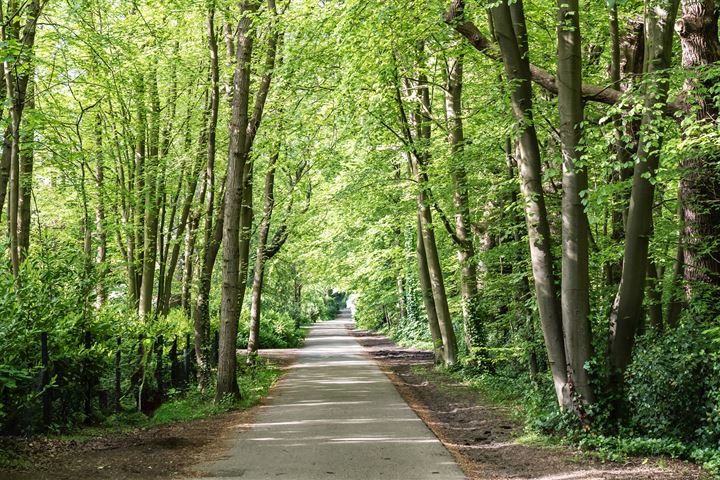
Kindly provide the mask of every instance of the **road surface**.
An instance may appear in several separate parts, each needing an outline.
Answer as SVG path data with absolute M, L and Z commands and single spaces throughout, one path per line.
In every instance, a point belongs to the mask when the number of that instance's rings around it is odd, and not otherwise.
M 397 392 L 394 386 L 346 329 L 352 322 L 348 312 L 342 312 L 338 319 L 314 325 L 288 374 L 274 391 L 266 406 L 262 407 L 250 429 L 239 434 L 224 458 L 198 467 L 206 479 L 266 480 L 270 479 L 309 480 L 327 479 L 362 480 L 394 479 L 399 480 L 462 480 L 466 478 L 442 444 L 410 408 Z

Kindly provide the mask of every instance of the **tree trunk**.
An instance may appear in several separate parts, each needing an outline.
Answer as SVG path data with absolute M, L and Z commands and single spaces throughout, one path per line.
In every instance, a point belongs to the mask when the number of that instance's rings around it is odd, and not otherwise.
M 10 254 L 13 275 L 17 278 L 21 262 L 19 222 L 21 188 L 20 145 L 21 138 L 20 131 L 23 113 L 25 107 L 28 84 L 34 68 L 18 69 L 18 64 L 30 64 L 34 47 L 37 21 L 43 6 L 39 0 L 32 0 L 27 7 L 27 14 L 21 37 L 19 29 L 21 11 L 26 5 L 18 5 L 15 0 L 10 0 L 7 7 L 7 18 L 2 19 L 1 37 L 3 42 L 19 41 L 21 49 L 17 56 L 7 56 L 3 62 L 3 68 L 6 91 L 6 99 L 10 106 L 10 122 L 7 133 L 10 139 L 9 144 L 6 136 L 0 170 L 0 182 L 2 201 L 4 201 L 6 185 L 8 200 L 8 217 L 10 244 Z M 0 203 L 0 213 L 3 208 Z
M 532 269 L 539 312 L 556 394 L 559 404 L 564 408 L 570 405 L 571 401 L 566 387 L 567 379 L 566 364 L 561 312 L 556 290 L 556 285 L 550 241 L 550 233 L 542 185 L 541 159 L 533 117 L 532 104 L 532 91 L 527 56 L 522 54 L 508 4 L 503 3 L 491 9 L 491 13 L 499 43 L 507 79 L 512 89 L 511 98 L 512 108 L 519 135 L 519 166 L 521 181 L 521 190 L 524 200 Z M 520 4 L 516 1 L 516 6 L 520 9 Z
M 433 343 L 433 348 L 435 363 L 438 364 L 444 361 L 443 346 L 443 340 L 439 324 L 431 286 L 430 278 L 422 233 L 422 225 L 419 211 L 418 210 L 417 221 L 417 246 L 416 250 L 417 254 L 418 274 L 423 302 L 427 316 L 429 329 Z
M 684 278 L 688 299 L 705 295 L 714 299 L 720 285 L 720 208 L 717 201 L 720 194 L 720 148 L 715 143 L 713 151 L 709 152 L 706 146 L 702 146 L 703 152 L 691 153 L 682 162 L 683 174 L 681 178 L 679 196 L 683 210 L 684 226 L 682 237 L 684 246 Z M 718 111 L 715 95 L 711 89 L 717 85 L 715 79 L 704 79 L 702 69 L 720 61 L 720 43 L 718 39 L 718 19 L 720 12 L 715 0 L 681 0 L 681 17 L 676 26 L 682 49 L 682 67 L 696 74 L 685 82 L 685 92 L 690 103 L 695 106 L 694 111 L 698 130 L 696 135 L 708 134 L 712 136 L 716 134 L 718 126 Z M 718 312 L 716 305 L 708 305 L 707 318 L 714 318 Z
M 130 189 L 131 193 L 128 208 L 128 223 L 130 230 L 127 235 L 127 259 L 129 300 L 132 308 L 137 309 L 140 296 L 141 278 L 141 269 L 138 273 L 138 267 L 142 267 L 142 243 L 141 233 L 144 227 L 143 216 L 140 212 L 141 208 L 140 200 L 144 191 L 145 160 L 146 152 L 146 119 L 145 96 L 145 84 L 141 76 L 136 81 L 137 102 L 136 113 L 135 148 L 135 159 L 131 168 Z
M 106 222 L 105 218 L 106 208 L 105 204 L 106 200 L 103 142 L 102 115 L 97 113 L 95 128 L 96 164 L 95 173 L 95 177 L 97 193 L 97 199 L 95 213 L 96 232 L 98 242 L 95 259 L 95 266 L 97 273 L 96 298 L 95 305 L 96 309 L 101 309 L 105 304 L 107 300 L 107 289 L 105 285 L 105 278 L 107 274 L 107 265 L 106 261 L 107 253 L 107 237 Z
M 656 124 L 663 112 L 656 107 L 667 102 L 668 86 L 666 69 L 669 65 L 672 45 L 672 27 L 680 0 L 656 0 L 646 2 L 645 21 L 645 43 L 644 74 L 653 80 L 644 83 L 644 107 L 640 131 L 649 133 L 641 135 L 636 156 L 626 228 L 622 274 L 610 319 L 609 362 L 611 373 L 609 389 L 619 398 L 623 383 L 623 374 L 630 361 L 636 333 L 643 314 L 643 305 L 647 268 L 649 239 L 652 233 L 652 210 L 654 205 L 655 175 L 658 165 L 662 136 L 657 134 Z
M 248 118 L 250 64 L 253 41 L 250 19 L 243 15 L 238 25 L 235 76 L 234 80 L 230 138 L 227 193 L 223 237 L 223 282 L 220 327 L 220 357 L 218 365 L 218 380 L 216 400 L 227 394 L 238 396 L 236 373 L 236 348 L 238 324 L 246 288 L 253 214 L 252 206 L 253 164 L 249 159 L 255 137 L 260 126 L 275 63 L 277 42 L 279 37 L 276 23 L 273 19 L 269 36 L 265 62 L 265 70 L 259 82 L 251 117 Z M 242 6 L 242 12 L 254 12 L 258 6 L 254 1 L 246 0 Z M 273 16 L 277 15 L 274 0 L 267 0 L 267 6 Z M 235 299 L 228 298 L 232 291 Z
M 276 165 L 278 158 L 278 153 L 274 153 L 270 158 L 267 172 L 265 178 L 263 216 L 259 227 L 256 252 L 256 258 L 252 285 L 250 319 L 249 334 L 247 349 L 247 364 L 252 364 L 258 348 L 261 310 L 261 299 L 266 258 L 266 250 L 271 221 L 275 203 L 274 198 L 274 188 Z
M 22 144 L 20 152 L 20 159 L 18 211 L 18 253 L 21 264 L 25 259 L 29 253 L 30 243 L 31 207 L 33 184 L 34 144 L 34 137 L 35 133 L 34 129 L 30 129 L 21 133 Z M 35 108 L 35 103 L 34 99 L 35 91 L 34 82 L 28 82 L 26 101 L 27 107 L 31 110 Z
M 580 14 L 578 0 L 558 0 L 558 25 L 557 29 L 558 43 L 558 102 L 563 165 L 562 228 L 562 262 L 561 305 L 567 367 L 567 378 L 570 394 L 579 393 L 582 402 L 594 403 L 594 396 L 585 366 L 592 356 L 592 336 L 589 317 L 589 239 L 588 222 L 581 197 L 588 187 L 587 168 L 581 163 L 579 147 L 582 136 L 581 128 L 584 117 L 582 94 Z
M 453 204 L 455 212 L 455 234 L 457 249 L 458 262 L 461 268 L 461 276 L 460 280 L 462 307 L 465 335 L 464 339 L 467 350 L 472 353 L 473 348 L 478 348 L 483 346 L 482 326 L 479 319 L 477 277 L 474 247 L 469 226 L 471 222 L 470 217 L 466 170 L 464 163 L 464 138 L 462 114 L 463 56 L 459 54 L 457 57 L 448 59 L 447 83 L 445 106 L 448 125 L 448 142 L 451 146 L 452 154 L 451 174 L 453 186 Z
M 160 126 L 160 109 L 157 84 L 157 73 L 154 66 L 149 80 L 151 112 L 149 130 L 149 145 L 148 154 L 149 160 L 146 164 L 145 173 L 144 210 L 143 250 L 142 273 L 138 312 L 140 318 L 144 318 L 152 313 L 152 302 L 155 280 L 155 271 L 157 259 L 158 224 L 158 182 L 160 158 L 159 142 Z
M 223 278 L 220 317 L 218 373 L 217 382 L 216 403 L 227 395 L 236 397 L 240 395 L 236 375 L 236 342 L 240 310 L 239 295 L 241 279 L 240 274 L 240 216 L 243 207 L 244 173 L 246 169 L 246 157 L 243 153 L 247 135 L 250 77 L 250 68 L 254 36 L 252 30 L 252 21 L 251 16 L 258 7 L 257 3 L 251 0 L 244 0 L 241 7 L 241 15 L 237 29 L 237 55 L 233 86 L 233 95 L 231 121 L 227 184 L 222 238 L 223 254 L 222 274 Z

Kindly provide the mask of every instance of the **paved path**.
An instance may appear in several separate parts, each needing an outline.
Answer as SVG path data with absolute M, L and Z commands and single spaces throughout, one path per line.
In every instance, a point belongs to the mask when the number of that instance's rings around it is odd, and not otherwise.
M 218 478 L 252 480 L 284 479 L 293 480 L 314 480 L 318 479 L 361 480 L 393 479 L 402 480 L 465 480 L 464 476 L 446 449 L 399 395 L 392 384 L 346 329 L 351 320 L 348 313 L 343 312 L 338 319 L 314 325 L 295 364 L 275 391 L 272 399 L 257 415 L 253 427 L 240 434 L 225 458 L 198 468 L 206 473 L 205 479 Z

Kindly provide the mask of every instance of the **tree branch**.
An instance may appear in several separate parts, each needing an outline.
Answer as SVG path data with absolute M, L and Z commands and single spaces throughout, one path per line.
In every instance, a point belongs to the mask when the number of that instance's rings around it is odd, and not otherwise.
M 464 0 L 453 0 L 444 15 L 445 22 L 466 38 L 474 48 L 489 58 L 498 62 L 502 61 L 500 54 L 495 44 L 479 30 L 475 24 L 464 19 Z M 623 92 L 607 86 L 603 87 L 589 84 L 582 84 L 583 100 L 588 101 L 593 101 L 610 105 L 615 105 L 620 102 Z M 530 64 L 531 80 L 552 94 L 557 95 L 558 89 L 556 76 L 534 64 Z M 671 117 L 678 112 L 688 112 L 688 106 L 682 103 L 668 102 L 665 108 L 665 113 Z

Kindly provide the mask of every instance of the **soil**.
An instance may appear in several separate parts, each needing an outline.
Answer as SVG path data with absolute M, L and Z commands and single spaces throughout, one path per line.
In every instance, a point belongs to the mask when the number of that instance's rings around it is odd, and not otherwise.
M 484 402 L 478 392 L 434 370 L 432 352 L 399 347 L 386 337 L 360 330 L 350 331 L 378 363 L 406 401 L 449 450 L 470 480 L 530 479 L 541 480 L 696 480 L 712 478 L 697 466 L 666 458 L 633 458 L 623 463 L 602 462 L 586 453 L 565 447 L 529 446 L 514 440 L 523 434 L 522 426 L 511 419 L 508 409 Z
M 194 466 L 223 454 L 225 445 L 240 432 L 248 429 L 261 404 L 246 410 L 230 412 L 196 420 L 177 422 L 123 432 L 108 431 L 99 436 L 81 441 L 48 438 L 43 436 L 27 437 L 0 437 L 0 449 L 10 453 L 22 462 L 18 468 L 10 470 L 0 470 L 0 479 L 5 480 L 63 480 L 92 479 L 115 480 L 158 480 L 198 476 L 199 472 L 192 470 Z M 287 367 L 294 356 L 294 350 L 260 351 L 262 356 L 272 358 L 274 363 Z

